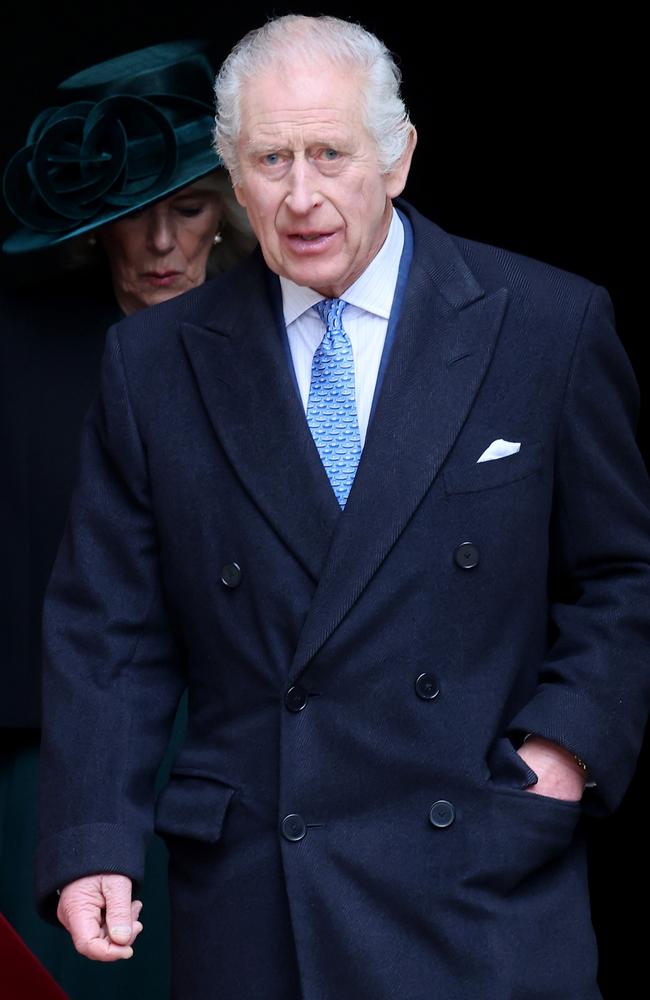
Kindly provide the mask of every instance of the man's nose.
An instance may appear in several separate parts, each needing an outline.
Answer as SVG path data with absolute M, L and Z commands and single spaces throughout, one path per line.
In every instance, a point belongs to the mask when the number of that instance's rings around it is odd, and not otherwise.
M 166 213 L 159 213 L 153 212 L 151 217 L 147 235 L 150 249 L 161 256 L 171 252 L 176 244 L 175 229 L 172 221 Z
M 319 189 L 319 172 L 305 159 L 296 159 L 293 164 L 289 176 L 289 189 L 285 200 L 288 207 L 294 214 L 301 215 L 307 214 L 321 203 L 322 199 Z

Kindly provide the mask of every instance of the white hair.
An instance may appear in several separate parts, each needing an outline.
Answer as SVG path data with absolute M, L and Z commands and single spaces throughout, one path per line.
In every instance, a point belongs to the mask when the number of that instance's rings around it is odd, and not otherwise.
M 272 20 L 244 36 L 225 60 L 215 82 L 215 91 L 217 111 L 215 121 L 215 145 L 235 184 L 239 179 L 238 144 L 241 126 L 240 100 L 242 89 L 247 80 L 286 65 L 291 70 L 291 61 L 312 62 L 324 58 L 349 72 L 351 68 L 365 76 L 365 86 L 361 94 L 363 121 L 376 146 L 380 170 L 388 172 L 396 166 L 405 151 L 413 128 L 400 93 L 401 73 L 388 49 L 379 39 L 360 25 L 329 16 L 286 15 Z

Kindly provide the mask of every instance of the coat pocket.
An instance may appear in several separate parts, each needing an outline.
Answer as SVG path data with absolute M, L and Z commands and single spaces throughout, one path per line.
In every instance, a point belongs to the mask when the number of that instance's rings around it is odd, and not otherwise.
M 475 492 L 495 488 L 524 479 L 538 472 L 542 468 L 543 447 L 541 442 L 524 443 L 518 453 L 500 459 L 469 465 L 451 466 L 443 472 L 445 490 L 447 494 L 458 494 Z
M 215 843 L 220 839 L 226 814 L 235 789 L 214 777 L 190 771 L 173 771 L 167 784 L 160 794 L 156 802 L 154 826 L 156 832 L 165 836 L 185 837 L 208 843 Z
M 489 760 L 491 778 L 477 791 L 474 821 L 473 865 L 467 881 L 501 892 L 510 892 L 543 869 L 567 861 L 572 851 L 581 841 L 580 821 L 582 813 L 581 803 L 542 796 L 525 789 L 534 775 L 507 739 L 501 739 L 494 747 Z
M 504 787 L 525 790 L 536 782 L 538 776 L 528 766 L 524 760 L 517 752 L 511 742 L 506 736 L 497 740 L 488 756 L 488 767 L 492 781 Z

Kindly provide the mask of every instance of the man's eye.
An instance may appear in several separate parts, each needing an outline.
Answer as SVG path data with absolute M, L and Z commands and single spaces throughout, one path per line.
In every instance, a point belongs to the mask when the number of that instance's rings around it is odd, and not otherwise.
M 275 153 L 269 153 L 264 156 L 264 162 L 266 165 L 273 166 L 279 163 L 280 159 L 279 154 Z
M 328 148 L 323 151 L 323 156 L 325 160 L 331 161 L 337 159 L 339 155 L 338 151 L 332 148 Z

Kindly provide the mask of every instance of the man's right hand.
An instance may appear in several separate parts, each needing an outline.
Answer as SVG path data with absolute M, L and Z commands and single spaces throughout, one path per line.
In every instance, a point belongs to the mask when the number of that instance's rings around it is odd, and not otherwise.
M 70 934 L 76 949 L 79 953 L 91 959 L 108 962 L 129 958 L 133 955 L 133 942 L 142 929 L 139 919 L 142 903 L 138 900 L 131 901 L 132 883 L 128 876 L 112 874 L 99 874 L 78 879 L 62 888 L 56 916 Z

